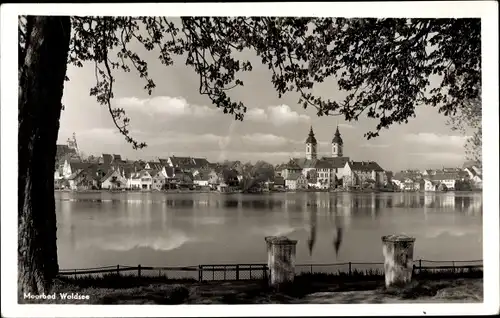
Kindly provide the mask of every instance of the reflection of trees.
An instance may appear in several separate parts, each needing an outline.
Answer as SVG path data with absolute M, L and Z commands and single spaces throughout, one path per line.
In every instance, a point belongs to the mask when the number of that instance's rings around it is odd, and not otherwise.
M 70 226 L 70 240 L 71 248 L 74 252 L 76 245 L 76 235 L 75 230 L 76 226 L 72 224 Z
M 239 200 L 233 200 L 229 199 L 224 201 L 224 207 L 227 208 L 237 208 L 239 204 Z
M 337 214 L 335 217 L 335 233 L 334 237 L 333 244 L 335 251 L 337 257 L 342 243 L 343 235 L 343 227 L 339 216 Z
M 191 199 L 167 199 L 165 202 L 167 206 L 183 208 L 184 207 L 193 207 L 195 201 Z
M 310 213 L 310 232 L 308 240 L 308 242 L 309 252 L 312 257 L 312 252 L 316 241 L 316 237 L 317 233 L 316 234 L 317 218 L 317 207 L 314 205 L 309 209 Z

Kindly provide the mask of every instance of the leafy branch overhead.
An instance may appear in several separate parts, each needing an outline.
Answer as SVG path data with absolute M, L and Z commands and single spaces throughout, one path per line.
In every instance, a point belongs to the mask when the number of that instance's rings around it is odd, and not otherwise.
M 166 17 L 71 17 L 72 35 L 68 63 L 82 67 L 87 61 L 94 62 L 96 83 L 90 92 L 103 105 L 107 107 L 117 128 L 136 149 L 147 145 L 130 137 L 128 128 L 130 121 L 124 109 L 111 107 L 115 71 L 130 72 L 133 68 L 145 82 L 144 88 L 150 94 L 156 85 L 148 72 L 148 63 L 129 47 L 132 41 L 142 44 L 147 51 L 157 51 L 159 60 L 166 66 L 172 65 L 174 55 L 185 57 L 185 65 L 191 67 L 199 76 L 199 92 L 208 96 L 214 105 L 237 120 L 243 120 L 246 108 L 241 102 L 232 100 L 226 92 L 231 89 L 244 84 L 240 77 L 242 72 L 252 71 L 253 66 L 250 61 L 242 61 L 237 58 L 237 52 L 252 49 L 272 73 L 271 81 L 280 97 L 288 92 L 296 92 L 303 107 L 314 107 L 319 115 L 341 115 L 348 121 L 357 120 L 362 115 L 379 120 L 375 130 L 364 134 L 369 139 L 378 135 L 379 131 L 395 123 L 405 123 L 415 115 L 415 108 L 420 105 L 432 105 L 448 116 L 453 115 L 462 101 L 478 98 L 479 94 L 481 67 L 480 19 L 350 19 L 338 18 L 202 17 L 184 17 L 175 22 Z M 348 93 L 344 100 L 331 100 L 314 95 L 314 86 L 330 77 L 334 78 L 339 89 Z M 20 20 L 20 40 L 27 28 Z

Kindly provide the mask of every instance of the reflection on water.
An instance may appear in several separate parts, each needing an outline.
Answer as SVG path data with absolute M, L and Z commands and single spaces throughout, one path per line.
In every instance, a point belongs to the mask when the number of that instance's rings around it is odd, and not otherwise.
M 121 263 L 164 265 L 194 265 L 204 263 L 236 262 L 244 263 L 265 262 L 264 236 L 285 235 L 299 241 L 297 247 L 297 262 L 376 261 L 382 259 L 380 236 L 395 233 L 405 233 L 416 237 L 416 257 L 462 259 L 482 258 L 482 196 L 478 193 L 392 193 L 370 194 L 332 193 L 287 193 L 255 195 L 201 193 L 196 194 L 132 193 L 64 193 L 56 192 L 59 255 L 61 268 L 106 265 Z

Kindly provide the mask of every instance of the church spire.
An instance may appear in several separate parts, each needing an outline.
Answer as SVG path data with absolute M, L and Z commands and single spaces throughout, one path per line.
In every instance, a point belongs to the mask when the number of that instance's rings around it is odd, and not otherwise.
M 334 137 L 332 141 L 332 143 L 337 143 L 339 145 L 343 145 L 343 141 L 341 137 L 341 134 L 340 134 L 338 126 L 337 125 L 336 131 L 334 135 Z
M 313 129 L 311 125 L 310 131 L 308 137 L 306 141 L 306 159 L 310 160 L 312 159 L 316 159 L 317 157 L 317 141 L 314 135 Z
M 311 125 L 310 130 L 308 137 L 306 141 L 306 143 L 315 144 L 317 144 L 317 141 L 314 134 L 312 126 Z
M 336 131 L 332 140 L 332 157 L 342 157 L 343 155 L 343 141 L 341 137 L 341 135 L 339 131 L 338 124 L 336 130 Z

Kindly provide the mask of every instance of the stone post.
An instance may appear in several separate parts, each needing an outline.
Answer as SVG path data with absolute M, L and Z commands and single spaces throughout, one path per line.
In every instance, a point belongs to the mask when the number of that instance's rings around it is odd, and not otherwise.
M 401 286 L 410 283 L 412 278 L 413 262 L 413 253 L 415 238 L 404 235 L 389 235 L 382 237 L 383 247 L 383 254 L 385 259 L 384 263 L 385 281 L 386 287 L 395 286 Z
M 270 270 L 270 278 L 269 282 L 271 286 L 278 287 L 285 284 L 293 282 L 295 275 L 295 263 L 296 247 L 297 241 L 288 239 L 287 237 L 275 237 L 271 236 L 265 238 L 267 244 L 268 258 L 268 266 Z

